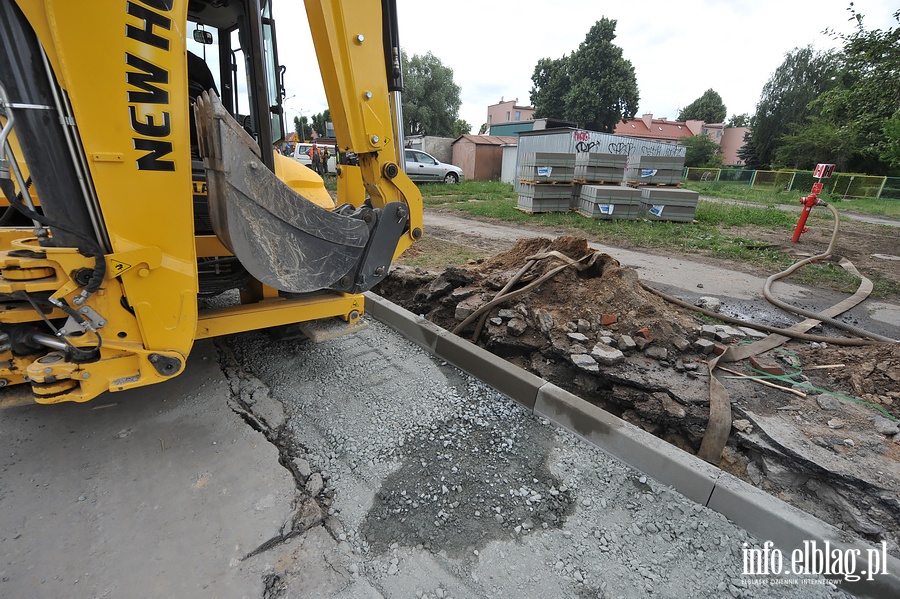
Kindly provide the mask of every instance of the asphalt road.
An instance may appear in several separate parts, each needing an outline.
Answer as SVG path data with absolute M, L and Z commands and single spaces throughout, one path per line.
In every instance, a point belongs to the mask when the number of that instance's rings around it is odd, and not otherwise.
M 184 374 L 170 382 L 134 391 L 105 395 L 89 403 L 10 408 L 0 413 L 0 433 L 5 447 L 0 473 L 0 598 L 174 597 L 261 597 L 261 577 L 244 557 L 279 533 L 291 514 L 296 489 L 291 474 L 278 464 L 278 451 L 229 407 L 230 390 L 210 342 L 197 345 Z

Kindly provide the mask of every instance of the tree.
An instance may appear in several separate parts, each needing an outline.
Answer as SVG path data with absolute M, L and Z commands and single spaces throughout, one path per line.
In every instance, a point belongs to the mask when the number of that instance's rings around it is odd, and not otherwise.
M 428 135 L 449 137 L 459 130 L 458 114 L 461 103 L 460 96 L 460 87 L 453 82 L 453 70 L 446 66 L 430 52 L 423 56 L 413 55 L 410 59 L 403 51 L 401 55 L 404 81 L 403 108 L 404 131 L 408 135 Z M 468 125 L 467 133 L 472 128 Z
M 852 33 L 843 35 L 831 34 L 844 43 L 841 55 L 843 69 L 849 75 L 837 86 L 825 92 L 820 100 L 822 117 L 830 119 L 834 124 L 842 127 L 846 136 L 850 131 L 859 144 L 859 154 L 852 163 L 856 169 L 878 174 L 888 173 L 891 163 L 896 164 L 892 157 L 896 151 L 896 137 L 890 136 L 891 122 L 895 118 L 900 102 L 900 27 L 893 27 L 886 30 L 865 30 L 863 15 L 856 12 L 851 2 L 849 9 L 850 19 L 856 26 Z M 900 23 L 900 10 L 893 13 L 894 20 Z
M 752 135 L 752 129 L 746 132 L 743 138 L 744 144 L 742 147 L 737 150 L 737 155 L 744 163 L 744 167 L 748 169 L 755 170 L 762 168 L 762 165 L 759 160 L 756 150 Z
M 542 58 L 538 62 L 532 77 L 533 86 L 530 96 L 537 118 L 555 117 L 574 121 L 584 128 L 604 132 L 612 132 L 618 122 L 633 118 L 638 106 L 639 96 L 633 65 L 623 57 L 622 49 L 614 44 L 616 21 L 604 17 L 593 25 L 576 51 L 570 55 L 557 59 Z
M 809 46 L 789 53 L 764 86 L 753 120 L 753 140 L 760 165 L 772 165 L 782 135 L 790 132 L 792 127 L 802 125 L 813 112 L 809 105 L 819 96 L 840 84 L 843 73 L 840 62 L 834 52 L 817 53 Z
M 614 44 L 616 21 L 604 17 L 595 23 L 569 61 L 571 87 L 566 96 L 567 119 L 575 121 L 587 129 L 603 132 L 613 132 L 617 123 L 634 117 L 638 107 L 639 96 L 634 69 L 630 61 L 624 59 L 622 49 Z
M 882 130 L 885 137 L 886 146 L 881 155 L 882 160 L 897 169 L 900 169 L 900 109 L 890 119 L 886 120 Z
M 311 132 L 307 117 L 303 116 L 299 117 L 295 116 L 293 120 L 296 133 L 300 142 L 307 140 L 311 137 Z
M 451 137 L 457 138 L 462 135 L 469 134 L 471 133 L 472 127 L 467 121 L 461 119 L 457 119 L 453 125 Z
M 720 146 L 706 135 L 687 136 L 679 139 L 679 144 L 686 147 L 685 164 L 686 167 L 703 167 L 718 168 L 722 166 L 722 159 Z
M 725 125 L 727 127 L 749 127 L 751 120 L 749 114 L 745 113 L 738 115 L 732 115 L 728 120 Z
M 702 96 L 691 103 L 680 111 L 677 117 L 677 121 L 698 120 L 707 123 L 720 123 L 724 121 L 727 114 L 727 110 L 720 95 L 711 88 L 702 94 Z
M 330 110 L 326 109 L 324 112 L 315 114 L 311 118 L 311 127 L 316 132 L 319 137 L 325 137 L 327 129 L 326 123 L 331 122 Z
M 483 135 L 488 131 L 489 127 L 487 123 L 483 123 L 479 129 L 478 135 Z
M 562 119 L 567 118 L 566 98 L 571 87 L 568 68 L 569 62 L 569 57 L 565 56 L 558 59 L 540 58 L 531 77 L 533 84 L 530 94 L 530 102 L 535 107 L 534 118 L 553 118 Z
M 782 136 L 774 158 L 774 166 L 805 170 L 812 170 L 818 162 L 835 164 L 838 171 L 851 170 L 855 158 L 860 152 L 859 142 L 853 132 L 827 118 L 812 115 L 804 125 L 794 127 L 791 133 Z

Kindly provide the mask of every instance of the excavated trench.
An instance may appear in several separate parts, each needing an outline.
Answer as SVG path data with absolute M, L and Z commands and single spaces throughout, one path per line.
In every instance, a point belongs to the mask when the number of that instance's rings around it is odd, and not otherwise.
M 487 310 L 476 342 L 493 353 L 589 401 L 692 454 L 699 449 L 709 417 L 709 374 L 705 362 L 712 343 L 734 343 L 753 333 L 734 327 L 717 327 L 643 290 L 634 271 L 601 254 L 589 268 L 566 268 L 552 278 Z M 889 551 L 897 555 L 900 536 L 900 473 L 897 466 L 900 449 L 889 419 L 900 414 L 900 396 L 889 389 L 897 389 L 892 374 L 900 368 L 900 349 L 896 345 L 846 349 L 845 362 L 858 358 L 869 371 L 864 380 L 883 378 L 884 384 L 859 395 L 869 399 L 869 408 L 808 389 L 816 385 L 836 385 L 835 373 L 817 369 L 794 377 L 803 390 L 785 391 L 734 378 L 721 379 L 730 393 L 735 423 L 719 467 L 836 526 L 850 530 L 873 542 L 887 541 Z M 456 333 L 471 341 L 482 316 L 476 312 L 494 298 L 534 255 L 555 251 L 576 260 L 590 253 L 584 239 L 565 238 L 520 240 L 512 249 L 481 262 L 436 272 L 399 266 L 373 291 L 452 332 L 467 319 L 473 321 Z M 822 364 L 828 358 L 805 342 L 791 354 L 772 353 L 770 357 L 792 373 L 800 364 Z M 531 285 L 564 260 L 553 257 L 537 260 L 510 291 Z

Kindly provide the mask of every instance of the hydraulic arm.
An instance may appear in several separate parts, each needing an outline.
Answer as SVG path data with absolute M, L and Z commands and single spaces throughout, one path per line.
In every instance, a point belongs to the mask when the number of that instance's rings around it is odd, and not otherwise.
M 384 278 L 392 260 L 422 234 L 420 193 L 402 171 L 402 117 L 399 112 L 399 51 L 393 2 L 306 2 L 307 10 L 340 151 L 356 161 L 341 165 L 338 201 L 328 195 L 318 175 L 271 150 L 283 135 L 280 80 L 271 7 L 266 0 L 99 0 L 88 4 L 59 0 L 0 0 L 0 185 L 10 206 L 0 229 L 0 385 L 28 383 L 37 402 L 86 401 L 108 390 L 116 391 L 163 381 L 182 372 L 195 339 L 332 317 L 353 323 L 362 315 L 362 292 Z M 197 296 L 236 290 L 232 305 L 205 309 Z M 192 37 L 208 60 L 190 62 Z M 198 77 L 191 64 L 210 65 L 210 76 Z M 217 44 L 219 52 L 205 52 L 208 44 Z

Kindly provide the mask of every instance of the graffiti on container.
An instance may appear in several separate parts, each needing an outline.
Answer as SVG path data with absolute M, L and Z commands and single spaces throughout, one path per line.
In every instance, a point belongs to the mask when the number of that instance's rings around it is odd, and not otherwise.
M 629 141 L 610 141 L 606 146 L 606 151 L 611 154 L 634 156 L 666 156 L 670 157 L 683 156 L 683 152 L 681 146 L 656 142 L 645 143 Z M 600 147 L 612 137 L 603 133 L 601 140 L 588 131 L 580 130 L 573 132 L 573 139 L 575 143 L 575 151 L 579 153 L 591 152 Z
M 654 144 L 652 145 L 645 145 L 641 147 L 642 155 L 649 156 L 661 156 L 674 157 L 680 155 L 679 150 L 681 146 L 665 144 Z
M 590 152 L 594 148 L 601 143 L 598 141 L 589 142 L 585 141 L 578 141 L 575 146 L 576 152 Z
M 631 155 L 634 149 L 634 144 L 629 142 L 613 142 L 608 145 L 608 152 L 612 154 Z

